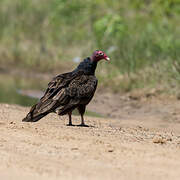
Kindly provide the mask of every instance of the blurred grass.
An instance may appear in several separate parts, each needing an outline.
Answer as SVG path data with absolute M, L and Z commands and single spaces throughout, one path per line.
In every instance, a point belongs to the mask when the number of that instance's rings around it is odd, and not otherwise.
M 101 118 L 105 118 L 105 116 L 99 113 L 87 110 L 86 109 L 85 116 L 96 117 Z M 75 109 L 72 114 L 76 116 L 79 116 L 79 113 L 77 109 Z
M 108 88 L 116 92 L 123 91 L 127 92 L 137 88 L 151 88 L 161 86 L 162 88 L 172 90 L 172 86 L 178 86 L 180 78 L 180 5 L 179 0 L 159 0 L 155 1 L 143 0 L 145 1 L 136 0 L 132 1 L 128 0 L 97 0 L 93 1 L 71 0 L 70 1 L 60 0 L 0 0 L 0 65 L 10 68 L 18 67 L 24 69 L 32 69 L 35 71 L 47 72 L 68 70 L 75 66 L 71 60 L 75 56 L 85 57 L 91 54 L 94 49 L 102 49 L 110 56 L 112 60 L 110 64 L 102 63 L 98 67 L 97 74 L 100 80 L 100 87 Z
M 37 101 L 37 99 L 28 97 L 29 96 L 23 96 L 17 92 L 22 86 L 23 88 L 27 86 L 28 87 L 31 83 L 31 89 L 34 85 L 34 82 L 29 82 L 29 84 L 26 83 L 24 79 L 20 79 L 19 77 L 11 76 L 11 77 L 7 75 L 3 74 L 1 74 L 0 79 L 0 102 L 3 103 L 14 104 L 18 104 L 24 106 L 31 106 L 31 105 L 36 103 Z M 37 88 L 37 85 L 36 86 Z

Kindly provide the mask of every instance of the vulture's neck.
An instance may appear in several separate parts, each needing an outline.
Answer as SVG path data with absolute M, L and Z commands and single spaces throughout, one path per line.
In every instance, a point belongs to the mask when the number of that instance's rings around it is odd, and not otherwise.
M 90 57 L 88 57 L 82 61 L 74 71 L 76 72 L 79 71 L 83 71 L 84 73 L 85 74 L 90 75 L 94 75 L 95 73 L 95 72 L 97 65 L 97 61 L 92 61 Z

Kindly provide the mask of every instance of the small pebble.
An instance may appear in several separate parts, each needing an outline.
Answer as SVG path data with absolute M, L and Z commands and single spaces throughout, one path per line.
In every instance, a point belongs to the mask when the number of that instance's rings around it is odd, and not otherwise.
M 166 139 L 162 138 L 164 137 L 158 136 L 154 136 L 153 141 L 153 143 L 158 143 L 162 144 L 166 143 Z
M 114 150 L 113 149 L 109 149 L 108 152 L 114 152 Z

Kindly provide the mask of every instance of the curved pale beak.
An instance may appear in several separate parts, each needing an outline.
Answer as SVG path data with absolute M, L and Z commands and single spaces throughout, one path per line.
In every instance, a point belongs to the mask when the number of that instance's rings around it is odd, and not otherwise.
M 109 57 L 105 57 L 106 62 L 107 61 L 110 61 L 110 58 Z

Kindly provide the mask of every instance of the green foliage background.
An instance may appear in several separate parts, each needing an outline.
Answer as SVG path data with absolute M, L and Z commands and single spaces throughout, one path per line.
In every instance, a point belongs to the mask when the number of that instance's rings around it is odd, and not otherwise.
M 0 0 L 0 64 L 6 66 L 16 66 L 24 68 L 32 68 L 39 71 L 51 71 L 63 67 L 69 67 L 72 58 L 76 56 L 86 57 L 91 54 L 94 49 L 102 49 L 110 56 L 112 60 L 110 64 L 103 63 L 98 68 L 97 72 L 102 86 L 110 87 L 116 91 L 128 91 L 136 88 L 153 87 L 161 85 L 165 88 L 173 86 L 179 83 L 180 77 L 180 11 L 180 0 L 158 0 L 154 1 L 146 0 L 93 0 L 95 1 L 87 0 L 30 0 Z

